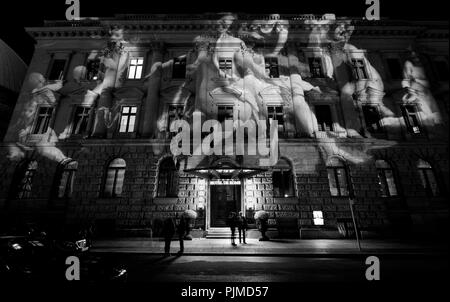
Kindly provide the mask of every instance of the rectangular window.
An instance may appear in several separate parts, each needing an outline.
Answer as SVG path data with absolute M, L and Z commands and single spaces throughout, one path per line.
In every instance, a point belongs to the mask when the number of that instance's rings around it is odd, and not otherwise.
M 232 58 L 219 58 L 219 69 L 224 73 L 224 77 L 227 78 L 232 77 Z
M 278 133 L 280 134 L 284 134 L 285 129 L 284 120 L 284 116 L 283 107 L 281 106 L 271 106 L 267 107 L 268 113 L 268 117 L 270 121 L 270 119 L 277 120 L 278 122 Z
M 137 106 L 123 106 L 122 108 L 121 115 L 121 119 L 119 131 L 121 133 L 130 133 L 134 132 L 135 127 L 137 110 Z
M 309 64 L 311 75 L 314 78 L 324 78 L 322 66 L 322 61 L 320 57 L 312 57 L 314 58 L 309 58 Z
M 344 167 L 329 167 L 328 170 L 328 175 L 330 187 L 330 192 L 332 196 L 349 196 L 347 177 L 346 171 Z
M 99 79 L 99 75 L 101 68 L 101 64 L 99 59 L 93 59 L 95 60 L 90 60 L 87 62 L 86 71 L 86 80 L 91 81 L 95 81 Z
M 384 168 L 382 169 L 378 169 L 378 175 L 380 183 L 381 189 L 381 194 L 383 197 L 396 196 L 398 195 L 393 170 L 388 168 Z
M 75 114 L 73 123 L 72 134 L 83 134 L 87 132 L 88 130 L 88 125 L 91 109 L 91 107 L 79 106 L 78 105 L 75 111 Z
M 274 57 L 266 57 L 265 60 L 265 67 L 266 75 L 270 78 L 279 78 L 279 77 L 278 58 Z
M 183 58 L 174 58 L 173 61 L 172 78 L 177 79 L 183 79 L 185 78 L 186 70 L 186 57 L 181 57 Z
M 46 133 L 49 127 L 53 112 L 54 107 L 40 107 L 38 111 L 38 113 L 36 123 L 34 127 L 33 134 L 42 134 Z
M 383 131 L 381 124 L 381 120 L 379 112 L 377 107 L 372 105 L 363 105 L 362 108 L 363 113 L 366 125 L 366 129 L 371 133 L 382 133 Z
M 33 180 L 37 167 L 37 162 L 35 161 L 31 161 L 26 167 L 25 171 L 23 172 L 23 176 L 20 181 L 16 197 L 19 199 L 24 199 L 29 198 L 31 197 L 32 189 L 32 184 Z
M 218 106 L 218 121 L 221 123 L 225 121 L 226 120 L 233 120 L 233 106 Z
M 400 60 L 397 58 L 387 58 L 386 60 L 390 75 L 392 79 L 402 79 L 403 77 L 403 69 Z
M 48 78 L 48 80 L 61 80 L 64 78 L 65 68 L 67 60 L 65 59 L 54 59 L 52 63 L 52 65 Z
M 324 225 L 324 223 L 323 212 L 321 211 L 313 211 L 313 221 L 314 225 Z
M 402 111 L 406 126 L 408 131 L 412 134 L 420 134 L 421 132 L 421 128 L 418 115 L 417 109 L 415 105 L 405 105 L 402 107 Z
M 330 106 L 328 105 L 316 105 L 315 108 L 315 115 L 317 120 L 318 128 L 319 131 L 333 131 L 333 124 Z
M 438 196 L 439 194 L 439 189 L 438 184 L 435 177 L 434 171 L 430 168 L 419 168 L 419 173 L 421 182 L 426 191 L 428 196 Z
M 136 58 L 131 58 L 130 60 L 128 72 L 128 79 L 139 79 L 142 77 L 144 58 L 142 57 L 134 57 Z
M 182 118 L 184 114 L 184 106 L 182 105 L 169 105 L 168 112 L 168 119 L 167 132 L 169 132 L 169 138 L 175 135 L 175 134 L 170 132 L 170 125 L 171 125 L 173 121 L 177 120 L 182 119 Z
M 104 195 L 106 197 L 117 197 L 121 195 L 122 194 L 123 184 L 125 173 L 125 168 L 109 168 L 107 172 L 105 184 Z
M 364 62 L 364 60 L 362 59 L 352 59 L 351 62 L 352 62 L 352 66 L 353 76 L 355 80 L 368 79 L 368 77 Z
M 273 181 L 273 191 L 274 197 L 290 197 L 294 196 L 294 189 L 293 182 L 294 184 L 293 175 L 291 171 L 292 170 L 282 170 L 278 171 L 274 171 L 272 175 Z

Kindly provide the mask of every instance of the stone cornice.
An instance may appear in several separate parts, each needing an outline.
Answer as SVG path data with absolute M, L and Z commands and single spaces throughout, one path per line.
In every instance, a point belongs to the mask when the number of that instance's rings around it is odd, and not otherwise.
M 35 27 L 26 29 L 31 36 L 37 39 L 53 39 L 58 38 L 67 39 L 93 37 L 103 38 L 108 36 L 108 32 L 111 26 L 118 25 L 129 33 L 149 34 L 156 33 L 175 33 L 180 34 L 189 33 L 193 34 L 218 31 L 217 14 L 211 15 L 119 15 L 115 18 L 89 19 L 77 21 L 45 21 L 44 27 Z M 354 26 L 353 36 L 414 36 L 420 38 L 448 39 L 448 22 L 444 21 L 412 21 L 392 20 L 370 21 L 348 18 L 336 18 L 332 15 L 281 15 L 280 19 L 282 26 L 288 26 L 290 32 L 294 34 L 310 33 L 314 29 L 320 31 L 320 27 L 330 31 L 334 25 L 344 23 Z M 233 27 L 248 30 L 252 27 L 260 25 L 264 26 L 270 19 L 269 15 L 239 15 Z

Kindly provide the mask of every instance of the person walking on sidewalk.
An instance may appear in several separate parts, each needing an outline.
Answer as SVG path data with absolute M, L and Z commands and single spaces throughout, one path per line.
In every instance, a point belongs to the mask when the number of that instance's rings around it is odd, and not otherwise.
M 246 244 L 246 231 L 248 227 L 246 217 L 243 216 L 242 212 L 239 212 L 239 215 L 237 219 L 238 223 L 237 225 L 238 227 L 239 239 L 239 243 L 241 243 L 241 237 L 243 240 L 243 244 Z M 242 234 L 242 238 L 241 236 Z
M 164 248 L 165 252 L 165 256 L 170 256 L 170 247 L 171 241 L 175 233 L 175 224 L 172 218 L 171 219 L 170 217 L 165 219 L 163 225 L 162 234 L 164 238 L 165 242 L 165 246 Z
M 184 237 L 187 231 L 188 227 L 186 219 L 184 216 L 181 216 L 179 224 L 177 230 L 179 241 L 180 249 L 178 253 L 178 254 L 182 254 L 184 251 Z
M 237 224 L 237 220 L 236 213 L 234 212 L 230 212 L 228 219 L 228 226 L 230 227 L 231 233 L 231 242 L 232 246 L 236 246 L 235 239 L 235 235 Z

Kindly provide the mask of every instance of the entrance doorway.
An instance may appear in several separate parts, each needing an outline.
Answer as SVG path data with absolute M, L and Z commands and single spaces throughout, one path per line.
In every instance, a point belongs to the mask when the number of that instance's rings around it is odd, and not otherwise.
M 241 209 L 241 185 L 210 185 L 210 227 L 227 227 L 227 219 L 230 212 L 238 213 Z

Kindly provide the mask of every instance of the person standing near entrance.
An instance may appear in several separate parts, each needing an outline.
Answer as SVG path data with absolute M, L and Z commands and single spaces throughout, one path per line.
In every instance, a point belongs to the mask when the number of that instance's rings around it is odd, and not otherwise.
M 238 227 L 239 239 L 239 243 L 241 243 L 241 237 L 244 245 L 245 243 L 246 245 L 246 231 L 248 227 L 246 217 L 243 216 L 242 212 L 239 212 L 239 215 L 237 219 L 238 223 L 237 225 Z M 242 234 L 242 238 L 241 236 Z
M 235 239 L 235 235 L 237 224 L 237 219 L 236 214 L 235 212 L 231 212 L 229 215 L 228 222 L 228 226 L 230 227 L 231 233 L 231 242 L 232 246 L 236 246 Z
M 182 215 L 178 226 L 177 231 L 179 239 L 180 249 L 178 253 L 178 254 L 182 254 L 184 251 L 184 237 L 187 231 L 188 226 L 187 223 L 186 218 Z
M 170 247 L 171 241 L 175 233 L 175 224 L 172 218 L 171 219 L 170 217 L 165 219 L 163 225 L 162 234 L 165 240 L 165 256 L 170 256 Z

